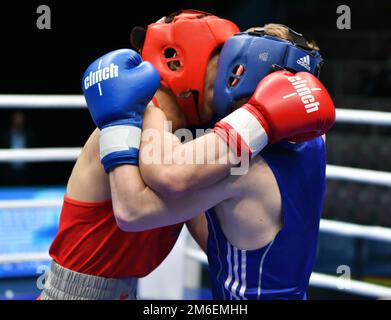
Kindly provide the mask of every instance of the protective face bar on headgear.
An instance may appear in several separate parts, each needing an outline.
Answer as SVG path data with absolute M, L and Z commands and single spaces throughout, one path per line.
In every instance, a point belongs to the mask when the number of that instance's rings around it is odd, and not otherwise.
M 306 71 L 311 73 L 318 77 L 320 73 L 320 69 L 323 63 L 323 59 L 318 51 L 313 49 L 309 48 L 306 41 L 302 35 L 288 28 L 292 41 L 282 39 L 274 36 L 266 35 L 262 27 L 250 32 L 242 32 L 235 35 L 228 40 L 223 47 L 218 63 L 218 68 L 214 88 L 214 109 L 218 119 L 220 119 L 228 113 L 233 102 L 252 95 L 260 80 L 264 78 L 269 73 L 279 69 L 287 69 L 295 72 Z
M 146 31 L 145 38 L 137 41 L 142 43 L 142 58 L 152 63 L 158 71 L 162 80 L 162 85 L 172 90 L 179 105 L 186 116 L 190 126 L 203 123 L 200 117 L 204 102 L 204 83 L 208 62 L 217 49 L 221 48 L 227 39 L 239 31 L 238 27 L 232 22 L 202 11 L 190 10 L 183 10 L 149 25 Z

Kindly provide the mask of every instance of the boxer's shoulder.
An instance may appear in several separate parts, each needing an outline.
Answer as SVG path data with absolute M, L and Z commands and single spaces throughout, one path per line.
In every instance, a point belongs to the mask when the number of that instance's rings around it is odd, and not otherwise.
M 104 171 L 103 167 L 100 161 L 99 150 L 99 131 L 97 128 L 91 135 L 84 146 L 75 164 L 67 184 L 67 194 L 72 198 L 77 199 L 81 199 L 86 201 L 99 202 L 103 200 L 111 198 L 111 194 L 108 177 Z

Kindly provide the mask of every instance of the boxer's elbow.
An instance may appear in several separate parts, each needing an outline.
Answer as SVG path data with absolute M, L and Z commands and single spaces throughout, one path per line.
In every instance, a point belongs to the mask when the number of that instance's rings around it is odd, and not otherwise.
M 135 232 L 134 227 L 135 229 L 135 225 L 137 222 L 137 218 L 133 212 L 119 207 L 120 206 L 113 206 L 114 215 L 117 225 L 119 229 L 125 232 Z
M 123 203 L 117 201 L 113 201 L 113 209 L 116 222 L 119 229 L 125 232 L 136 232 L 144 230 L 142 224 L 143 218 L 147 214 L 143 207 L 136 202 L 138 201 L 131 201 Z
M 123 213 L 115 214 L 115 216 L 116 222 L 119 229 L 125 232 L 136 232 L 145 231 L 147 228 L 143 225 L 142 220 L 138 216 L 133 214 L 129 214 L 129 212 L 125 212 L 127 213 Z
M 178 198 L 184 195 L 188 192 L 189 188 L 190 182 L 187 176 L 184 171 L 181 167 L 176 167 L 174 168 L 170 167 L 162 169 L 157 178 L 157 190 L 163 197 L 172 198 Z

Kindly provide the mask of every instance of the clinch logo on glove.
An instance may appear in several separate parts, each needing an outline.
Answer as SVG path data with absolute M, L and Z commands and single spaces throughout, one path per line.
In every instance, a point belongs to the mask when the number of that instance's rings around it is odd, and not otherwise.
M 307 80 L 303 79 L 299 76 L 290 76 L 292 77 L 288 77 L 289 82 L 292 84 L 296 92 L 283 96 L 283 100 L 293 96 L 298 95 L 300 96 L 301 100 L 303 103 L 306 110 L 306 113 L 311 113 L 319 110 L 319 108 L 318 108 L 320 104 L 315 98 L 312 94 L 313 91 L 320 91 L 323 89 L 319 88 L 309 88 L 307 82 Z
M 90 71 L 89 75 L 85 77 L 84 82 L 84 89 L 86 90 L 96 84 L 98 85 L 99 93 L 101 97 L 102 95 L 102 91 L 100 83 L 101 82 L 109 79 L 118 77 L 118 66 L 113 63 L 112 63 L 108 66 L 101 69 L 101 66 L 102 60 L 100 60 L 98 66 L 98 70 L 93 72 L 94 71 Z

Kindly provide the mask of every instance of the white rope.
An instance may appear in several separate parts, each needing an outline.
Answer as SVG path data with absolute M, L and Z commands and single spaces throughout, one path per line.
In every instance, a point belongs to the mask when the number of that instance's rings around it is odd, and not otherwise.
M 365 169 L 353 168 L 348 167 L 331 165 L 327 165 L 326 171 L 326 175 L 328 179 L 337 180 L 344 180 L 356 182 L 361 183 L 365 183 L 384 186 L 391 187 L 391 173 L 382 171 L 378 171 Z
M 320 224 L 320 231 L 326 233 L 344 236 L 361 238 L 371 240 L 375 240 L 387 242 L 391 242 L 391 228 L 387 228 L 378 226 L 368 226 L 331 220 L 321 219 Z M 60 208 L 63 203 L 63 198 L 56 198 L 52 199 L 40 199 L 8 200 L 0 200 L 0 209 L 17 209 L 40 208 Z
M 65 161 L 75 161 L 79 155 L 82 148 L 78 147 L 73 148 L 37 148 L 15 149 L 0 149 L 0 162 L 22 161 L 27 162 L 42 162 Z
M 0 97 L 0 108 L 29 108 L 33 109 L 38 108 L 49 108 L 53 109 L 60 108 L 86 108 L 86 103 L 83 95 L 27 95 L 3 94 Z M 343 123 L 378 125 L 391 126 L 391 113 L 378 111 L 346 109 L 338 108 L 336 110 L 336 121 Z
M 54 208 L 61 207 L 63 203 L 63 199 L 59 198 L 56 198 L 52 199 L 35 199 L 1 200 L 0 203 L 0 209 L 24 209 L 49 208 Z
M 19 95 L 5 94 L 0 96 L 0 108 L 27 108 L 31 109 L 48 108 L 52 109 L 61 108 L 71 108 L 69 109 L 78 108 L 86 108 L 86 103 L 83 95 Z
M 378 226 L 371 226 L 361 225 L 350 223 L 321 219 L 320 224 L 320 231 L 326 233 L 343 236 L 361 238 L 369 240 L 374 240 L 387 242 L 391 242 L 391 228 L 387 228 Z
M 9 264 L 24 263 L 28 262 L 45 261 L 50 261 L 51 257 L 49 256 L 48 252 L 30 252 L 28 253 L 4 254 L 0 254 L 0 265 L 3 264 Z
M 81 148 L 78 147 L 74 148 L 39 148 L 17 149 L 0 149 L 0 162 L 22 161 L 29 162 L 39 162 L 62 161 L 75 161 L 81 152 Z M 364 169 L 353 168 L 331 165 L 327 165 L 327 178 L 335 180 L 345 180 L 357 182 L 391 187 L 391 173 Z
M 380 125 L 385 126 L 391 126 L 391 113 L 389 112 L 374 111 L 366 110 L 359 110 L 336 108 L 336 122 L 356 124 Z
M 386 287 L 367 283 L 355 280 L 347 280 L 341 277 L 337 277 L 323 274 L 316 273 L 312 273 L 310 280 L 310 286 L 323 288 L 327 288 L 333 290 L 338 290 L 343 291 L 349 294 L 358 294 L 358 295 L 376 298 L 391 298 L 391 288 Z M 187 248 L 186 255 L 190 258 L 195 260 L 203 264 L 207 264 L 208 262 L 205 253 L 198 249 Z
M 386 298 L 391 299 L 391 288 L 350 279 L 345 279 L 342 277 L 337 277 L 329 275 L 317 273 L 313 272 L 310 278 L 310 286 L 314 287 L 325 288 L 329 289 L 334 290 L 342 291 L 348 294 L 357 294 L 363 296 L 375 298 L 380 298 L 384 299 Z
M 320 224 L 320 231 L 326 233 L 344 236 L 361 238 L 371 240 L 375 240 L 387 242 L 391 242 L 391 228 L 387 228 L 378 226 L 368 226 L 331 220 L 321 219 Z M 63 198 L 58 198 L 56 199 L 49 199 L 7 200 L 0 201 L 0 209 L 7 209 L 50 208 L 54 208 L 61 207 L 63 203 Z

